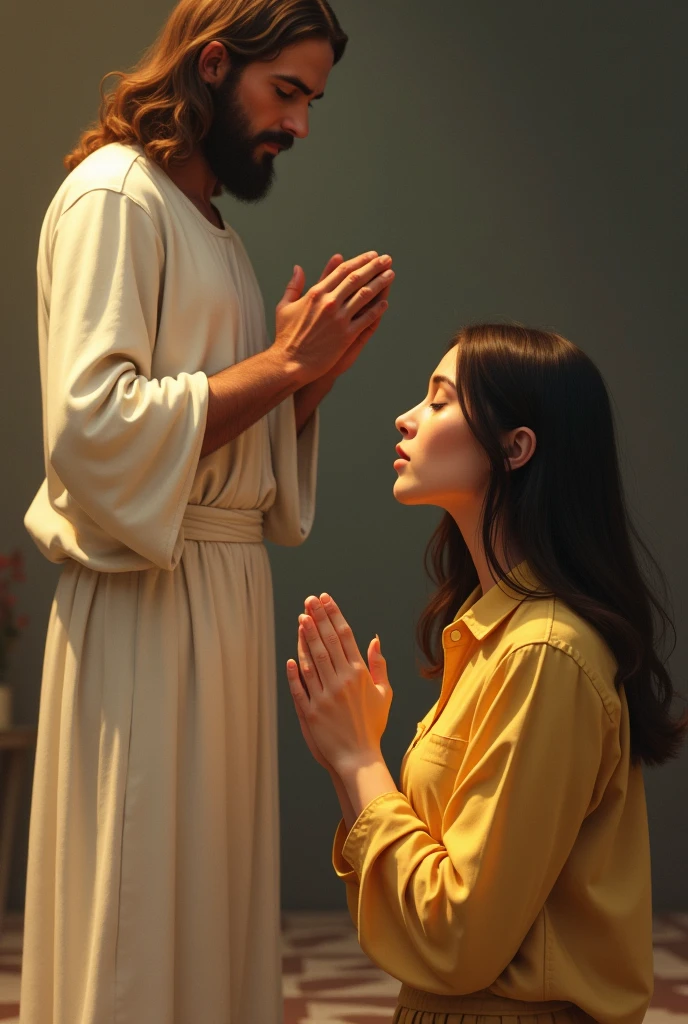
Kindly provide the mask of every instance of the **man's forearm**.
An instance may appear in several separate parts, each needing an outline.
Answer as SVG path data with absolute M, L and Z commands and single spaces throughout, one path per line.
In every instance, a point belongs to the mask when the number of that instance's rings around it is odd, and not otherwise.
M 287 363 L 270 348 L 208 377 L 209 390 L 206 429 L 200 457 L 208 455 L 237 437 L 272 410 L 291 394 L 305 389 L 311 385 L 303 385 L 300 369 L 294 364 Z
M 294 403 L 297 435 L 301 433 L 306 423 L 322 400 L 331 389 L 335 378 L 325 375 L 298 389 L 294 395 Z

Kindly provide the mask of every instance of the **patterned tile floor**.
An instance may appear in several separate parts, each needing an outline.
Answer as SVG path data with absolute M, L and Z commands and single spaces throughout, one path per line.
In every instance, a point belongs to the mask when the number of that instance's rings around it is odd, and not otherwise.
M 395 1005 L 399 984 L 370 963 L 359 949 L 354 931 L 347 914 L 300 913 L 285 915 L 283 932 L 284 952 L 283 970 L 286 1024 L 389 1024 Z M 675 913 L 658 916 L 654 923 L 655 973 L 655 992 L 652 1005 L 645 1017 L 645 1024 L 688 1024 L 688 914 Z
M 285 1024 L 388 1024 L 395 1006 L 398 983 L 372 965 L 360 951 L 347 913 L 320 913 L 302 912 L 285 914 L 283 933 L 283 982 L 285 1001 Z M 688 912 L 659 915 L 655 920 L 655 993 L 652 1005 L 645 1018 L 645 1024 L 688 1024 Z M 19 916 L 10 914 L 0 941 L 0 1020 L 7 1024 L 18 1024 L 22 922 Z

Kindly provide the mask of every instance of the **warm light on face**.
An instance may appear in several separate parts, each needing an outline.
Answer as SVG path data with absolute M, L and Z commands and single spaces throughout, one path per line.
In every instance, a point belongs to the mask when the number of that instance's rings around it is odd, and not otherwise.
M 292 139 L 305 139 L 309 132 L 309 107 L 322 98 L 334 60 L 333 48 L 326 40 L 308 39 L 285 48 L 275 60 L 268 62 L 257 61 L 248 65 L 242 75 L 238 87 L 237 97 L 250 122 L 252 134 L 257 135 L 266 132 L 284 135 Z M 268 152 L 262 144 L 259 148 L 261 154 Z
M 276 159 L 282 151 L 290 149 L 297 138 L 305 138 L 308 133 L 308 105 L 322 95 L 334 57 L 330 43 L 313 38 L 288 47 L 273 61 L 257 61 L 233 68 L 226 50 L 220 43 L 211 42 L 200 57 L 207 76 L 218 69 L 218 52 L 224 56 L 222 76 L 213 87 L 213 120 L 201 143 L 205 159 L 221 187 L 215 194 L 224 189 L 241 201 L 258 202 L 267 196 L 274 180 Z
M 398 478 L 394 485 L 394 496 L 400 503 L 435 505 L 449 511 L 460 506 L 481 502 L 489 477 L 489 460 L 467 424 L 452 382 L 456 373 L 456 347 L 446 354 L 433 373 L 425 400 L 395 420 L 402 437 L 400 444 L 409 461 L 395 463 Z M 449 380 L 432 380 L 439 377 Z

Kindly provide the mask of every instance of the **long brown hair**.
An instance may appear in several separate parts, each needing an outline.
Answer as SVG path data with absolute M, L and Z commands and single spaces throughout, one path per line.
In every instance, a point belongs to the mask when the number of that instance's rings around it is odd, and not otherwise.
M 660 648 L 668 633 L 675 637 L 673 623 L 640 569 L 639 558 L 666 599 L 666 584 L 656 561 L 630 521 L 623 494 L 611 405 L 603 378 L 591 360 L 579 348 L 557 334 L 514 325 L 484 324 L 462 328 L 448 347 L 457 346 L 456 382 L 460 406 L 471 430 L 489 458 L 491 473 L 483 505 L 482 542 L 493 579 L 506 578 L 494 552 L 498 531 L 519 550 L 546 591 L 568 605 L 599 632 L 617 660 L 616 687 L 624 687 L 629 709 L 633 763 L 659 764 L 678 755 L 688 728 L 688 714 L 673 719 L 670 708 L 675 694 Z M 472 558 L 454 519 L 445 512 L 426 549 L 426 568 L 437 589 L 418 622 L 417 639 L 428 664 L 420 669 L 426 678 L 440 677 L 443 667 L 441 632 L 479 582 Z M 536 450 L 527 464 L 511 473 L 499 436 L 522 425 L 533 429 L 537 439 Z M 533 592 L 510 579 L 510 587 L 528 597 Z
M 111 142 L 139 143 L 150 158 L 163 167 L 188 158 L 194 147 L 207 133 L 213 118 L 212 97 L 198 74 L 197 59 L 204 45 L 216 39 L 226 46 L 234 71 L 252 62 L 273 60 L 286 46 L 311 38 L 323 38 L 331 43 L 336 64 L 344 54 L 347 38 L 327 0 L 182 0 L 172 12 L 157 39 L 131 71 L 109 73 L 100 84 L 101 103 L 98 121 L 82 134 L 77 145 L 63 160 L 70 171 L 95 150 Z M 112 91 L 105 95 L 104 83 L 113 74 L 121 79 Z

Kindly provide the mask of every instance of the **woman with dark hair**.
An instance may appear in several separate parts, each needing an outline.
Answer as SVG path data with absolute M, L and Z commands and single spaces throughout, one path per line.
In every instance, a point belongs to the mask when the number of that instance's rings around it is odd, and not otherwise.
M 492 1020 L 640 1024 L 650 1001 L 653 981 L 649 839 L 641 763 L 656 765 L 677 756 L 688 722 L 671 717 L 672 685 L 657 648 L 669 619 L 641 575 L 636 551 L 652 559 L 629 522 L 623 498 L 609 398 L 598 370 L 582 351 L 558 335 L 514 326 L 483 325 L 462 329 L 437 367 L 423 401 L 395 421 L 402 435 L 394 494 L 402 504 L 433 504 L 446 511 L 427 549 L 436 592 L 419 622 L 419 643 L 428 663 L 424 675 L 443 679 L 439 699 L 422 721 L 403 761 L 398 789 L 379 750 L 392 696 L 378 637 L 369 644 L 367 667 L 344 616 L 328 594 L 308 598 L 298 627 L 298 660 L 287 662 L 287 674 L 303 734 L 315 758 L 330 771 L 344 814 L 334 844 L 334 869 L 346 881 L 349 906 L 365 953 L 402 983 L 395 1024 L 475 1024 L 485 1014 Z

